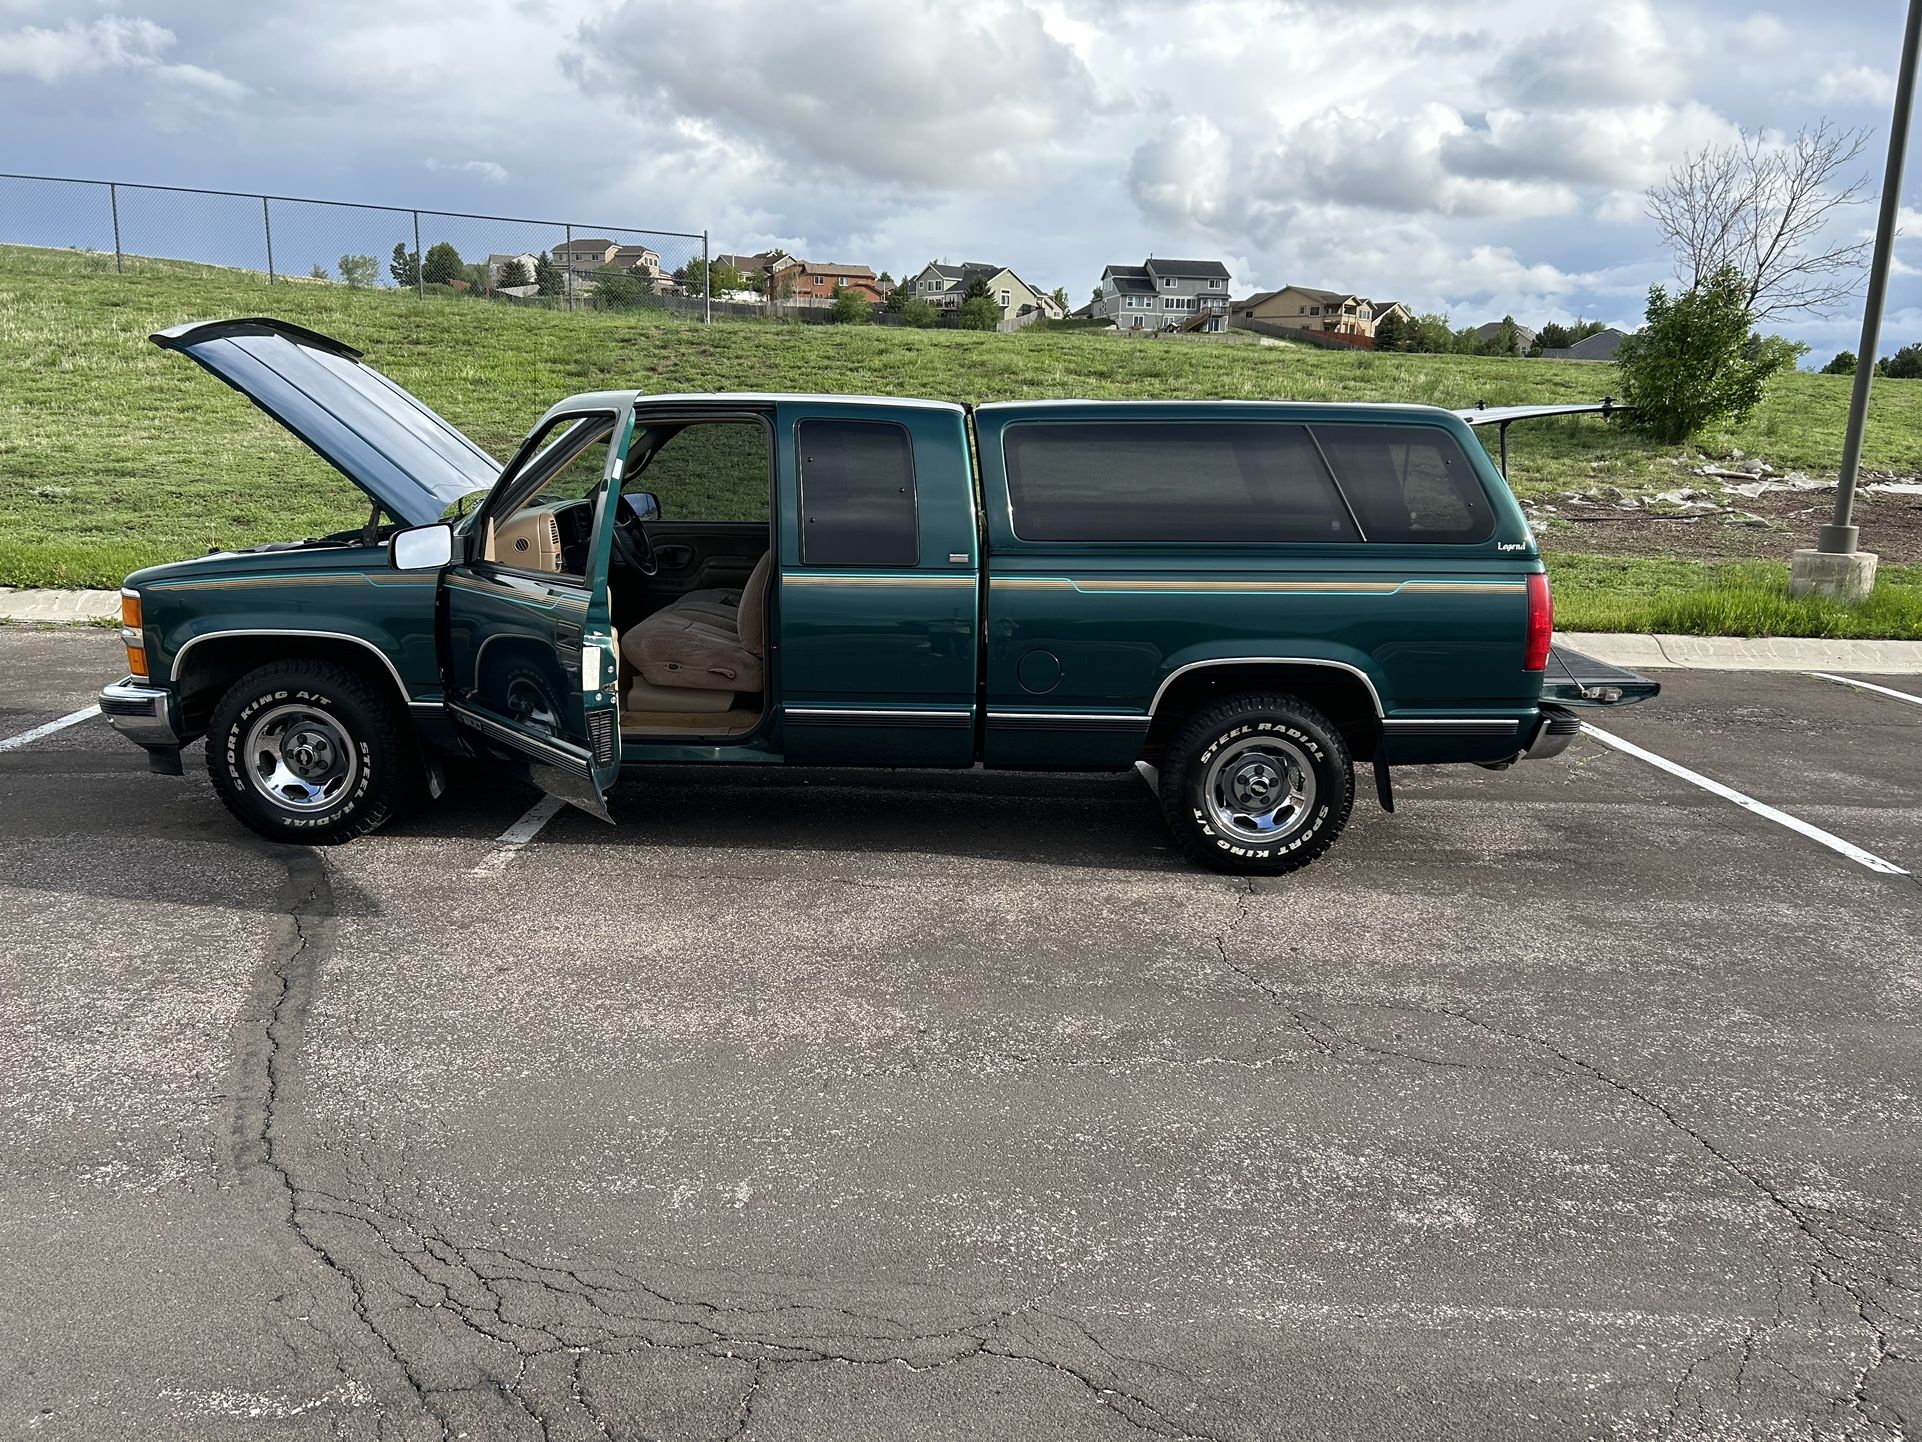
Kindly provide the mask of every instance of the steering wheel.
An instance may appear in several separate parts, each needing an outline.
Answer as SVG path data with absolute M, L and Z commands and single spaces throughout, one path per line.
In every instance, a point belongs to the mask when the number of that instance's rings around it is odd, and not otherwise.
M 614 532 L 616 547 L 621 559 L 629 569 L 643 576 L 654 577 L 658 572 L 658 559 L 641 519 L 625 506 L 617 503 L 617 514 Z

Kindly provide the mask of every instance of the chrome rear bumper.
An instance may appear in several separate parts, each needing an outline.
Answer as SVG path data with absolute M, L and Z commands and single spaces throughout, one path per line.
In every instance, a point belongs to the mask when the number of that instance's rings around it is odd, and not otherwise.
M 1558 706 L 1543 705 L 1542 715 L 1524 752 L 1522 759 L 1545 759 L 1560 755 L 1581 731 L 1580 718 L 1570 711 Z

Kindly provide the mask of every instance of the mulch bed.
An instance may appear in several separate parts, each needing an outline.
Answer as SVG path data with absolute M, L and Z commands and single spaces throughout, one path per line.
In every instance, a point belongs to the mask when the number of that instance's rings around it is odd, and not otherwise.
M 1711 503 L 1729 507 L 1725 512 L 1696 516 L 1662 515 L 1643 508 L 1623 509 L 1613 500 L 1574 500 L 1562 495 L 1531 500 L 1525 507 L 1543 549 L 1594 554 L 1714 560 L 1758 559 L 1786 562 L 1797 547 L 1814 546 L 1817 529 L 1832 518 L 1835 489 L 1766 492 L 1756 498 L 1721 494 L 1713 480 L 1699 484 Z M 1890 563 L 1922 563 L 1922 495 L 1881 493 L 1858 488 L 1854 514 L 1862 547 Z M 1745 516 L 1761 518 L 1767 525 L 1731 523 Z

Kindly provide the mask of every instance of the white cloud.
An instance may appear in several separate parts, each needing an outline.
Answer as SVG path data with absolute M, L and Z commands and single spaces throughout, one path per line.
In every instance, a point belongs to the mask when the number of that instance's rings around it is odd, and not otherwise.
M 1523 35 L 1505 52 L 1490 74 L 1494 87 L 1511 101 L 1528 107 L 1559 108 L 1566 106 L 1592 108 L 1600 104 L 1657 101 L 1671 97 L 1683 86 L 1685 57 L 1675 35 L 1646 3 L 1632 3 L 1609 10 L 1585 7 L 1579 23 L 1536 36 Z
M 568 63 L 589 92 L 613 96 L 641 114 L 698 115 L 729 139 L 746 142 L 789 161 L 920 190 L 1037 180 L 1051 143 L 1078 131 L 1095 102 L 1093 79 L 1073 50 L 1050 32 L 1038 10 L 1020 0 L 983 0 L 960 11 L 934 0 L 846 0 L 831 8 L 799 11 L 776 0 L 624 0 L 606 15 L 583 25 Z
M 1646 218 L 1646 201 L 1640 192 L 1616 190 L 1608 193 L 1596 206 L 1593 212 L 1594 218 L 1599 222 L 1610 225 L 1634 224 Z
M 1129 190 L 1142 212 L 1171 231 L 1182 232 L 1220 225 L 1234 190 L 1230 141 L 1206 116 L 1183 115 L 1171 120 L 1163 130 L 1136 150 L 1128 167 Z
M 0 73 L 23 75 L 51 85 L 117 68 L 144 68 L 156 66 L 174 42 L 174 34 L 149 20 L 111 16 L 85 23 L 71 19 L 57 29 L 28 26 L 0 36 Z
M 1886 108 L 1893 102 L 1895 77 L 1889 72 L 1868 64 L 1843 64 L 1830 67 L 1821 72 L 1806 93 L 1820 103 L 1858 105 Z
M 225 76 L 201 66 L 169 62 L 166 58 L 177 42 L 173 32 L 145 18 L 110 15 L 85 22 L 70 19 L 57 28 L 27 25 L 10 32 L 0 32 L 0 75 L 20 75 L 51 86 L 94 77 L 116 70 L 142 71 L 186 85 L 205 96 L 232 98 L 244 93 L 244 87 Z
M 1082 301 L 1104 262 L 1175 253 L 1219 256 L 1233 267 L 1237 292 L 1293 280 L 1357 288 L 1471 320 L 1589 315 L 1632 324 L 1647 284 L 1671 269 L 1642 207 L 1641 191 L 1691 148 L 1747 128 L 1789 133 L 1825 108 L 1879 123 L 1855 106 L 1886 78 L 1897 30 L 1885 5 L 1785 6 L 1778 0 L 1621 0 L 1602 10 L 1530 0 L 1131 0 L 848 0 L 797 8 L 763 0 L 470 0 L 458 27 L 435 0 L 334 0 L 326 7 L 183 0 L 0 0 L 0 133 L 33 137 L 39 170 L 328 195 L 421 207 L 572 217 L 585 223 L 712 231 L 717 249 L 785 248 L 900 271 L 933 257 L 997 259 Z M 1922 221 L 1911 192 L 1902 254 L 1913 264 Z M 311 241 L 321 260 L 381 238 Z M 1922 300 L 1917 277 L 1896 278 L 1895 308 Z
M 1757 12 L 1740 22 L 1735 29 L 1736 36 L 1740 43 L 1752 49 L 1763 50 L 1775 49 L 1785 44 L 1791 37 L 1791 30 L 1779 17 L 1769 12 Z
M 430 171 L 472 175 L 489 183 L 498 184 L 506 182 L 510 177 L 509 172 L 497 162 L 483 159 L 470 159 L 455 161 L 446 161 L 428 157 L 423 166 Z

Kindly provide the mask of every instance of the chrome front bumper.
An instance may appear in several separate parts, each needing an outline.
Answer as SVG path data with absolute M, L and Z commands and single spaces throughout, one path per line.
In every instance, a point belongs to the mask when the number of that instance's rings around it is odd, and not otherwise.
M 179 771 L 178 753 L 183 741 L 176 698 L 173 692 L 129 677 L 103 687 L 99 695 L 100 710 L 114 728 L 136 744 L 148 750 L 155 770 L 177 775 Z

